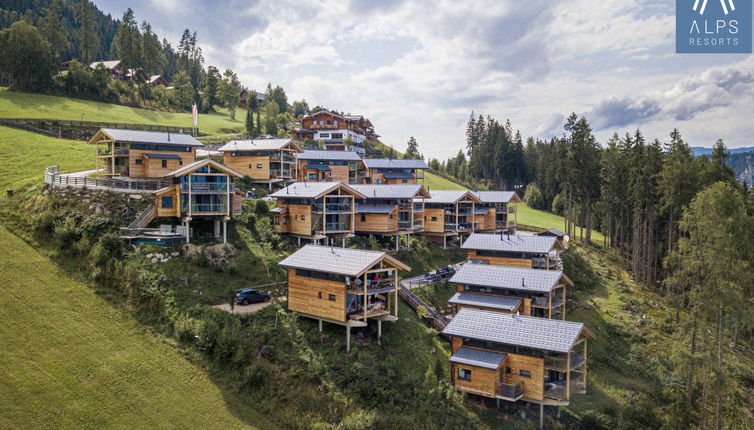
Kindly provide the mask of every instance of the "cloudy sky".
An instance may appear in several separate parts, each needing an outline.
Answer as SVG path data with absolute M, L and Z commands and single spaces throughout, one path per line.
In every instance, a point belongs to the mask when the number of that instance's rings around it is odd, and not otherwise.
M 563 134 L 562 123 L 569 112 L 587 115 L 602 143 L 614 132 L 621 134 L 641 128 L 647 138 L 664 138 L 676 126 L 692 146 L 709 146 L 719 137 L 730 147 L 754 146 L 754 58 L 741 54 L 675 54 L 675 0 L 475 0 L 471 1 L 329 0 L 93 0 L 100 9 L 119 18 L 128 5 L 135 10 L 137 20 L 149 20 L 158 34 L 175 43 L 185 27 L 197 31 L 207 64 L 234 69 L 247 87 L 263 90 L 267 83 L 284 86 L 290 101 L 300 99 L 338 111 L 363 114 L 371 119 L 383 141 L 402 151 L 410 135 L 416 137 L 425 156 L 444 158 L 454 154 L 464 145 L 464 125 L 472 111 L 502 120 L 509 118 L 522 135 L 546 138 Z

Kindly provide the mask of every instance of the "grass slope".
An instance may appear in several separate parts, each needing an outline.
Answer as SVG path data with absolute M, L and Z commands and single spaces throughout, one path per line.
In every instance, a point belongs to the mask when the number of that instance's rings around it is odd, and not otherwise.
M 424 186 L 432 190 L 462 190 L 466 188 L 461 185 L 457 184 L 440 176 L 430 172 L 425 172 Z
M 0 428 L 238 428 L 248 428 L 247 423 L 252 422 L 269 429 L 271 425 L 245 408 L 242 416 L 234 416 L 224 395 L 199 368 L 189 362 L 164 340 L 141 329 L 127 316 L 100 299 L 86 286 L 70 278 L 53 264 L 4 228 L 0 227 L 0 252 L 4 257 L 0 272 L 0 349 L 0 405 Z
M 40 183 L 43 179 L 45 166 L 60 165 L 62 171 L 70 171 L 91 169 L 95 167 L 94 151 L 92 147 L 84 142 L 66 140 L 49 137 L 34 133 L 0 126 L 0 189 L 21 189 L 35 183 Z
M 180 126 L 189 128 L 193 125 L 191 112 L 181 113 L 161 112 L 98 102 L 46 95 L 8 91 L 6 88 L 0 88 L 0 117 L 45 118 L 68 120 L 81 120 L 82 112 L 84 121 L 95 121 Z M 246 110 L 239 108 L 236 113 L 236 119 L 232 121 L 226 110 L 221 109 L 219 112 L 199 115 L 199 128 L 201 133 L 213 136 L 219 136 L 237 133 L 243 129 Z

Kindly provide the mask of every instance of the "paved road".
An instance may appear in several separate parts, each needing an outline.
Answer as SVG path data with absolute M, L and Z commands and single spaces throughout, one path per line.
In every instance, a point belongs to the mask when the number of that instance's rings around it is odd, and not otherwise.
M 60 176 L 79 177 L 87 177 L 94 174 L 98 172 L 98 170 L 94 169 L 92 170 L 81 171 L 77 172 L 67 173 L 60 174 Z M 100 172 L 104 169 L 99 169 Z
M 427 285 L 430 283 L 426 275 L 427 274 L 401 280 L 401 285 L 408 289 L 412 289 L 421 286 Z M 456 271 L 466 262 L 460 262 L 449 266 L 453 267 Z M 435 273 L 434 272 L 429 273 Z

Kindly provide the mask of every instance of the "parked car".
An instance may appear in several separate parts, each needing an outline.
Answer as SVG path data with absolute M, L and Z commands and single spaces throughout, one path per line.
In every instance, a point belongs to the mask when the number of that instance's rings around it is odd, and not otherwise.
M 257 290 L 253 289 L 242 289 L 237 291 L 237 293 L 234 298 L 235 304 L 245 305 L 243 306 L 253 303 L 268 302 L 271 298 L 268 292 L 261 292 Z
M 257 199 L 260 198 L 260 197 L 256 195 L 251 191 L 247 191 L 245 194 L 245 198 L 253 199 Z
M 436 274 L 440 276 L 442 279 L 450 277 L 454 274 L 455 274 L 455 269 L 449 266 L 444 266 L 438 269 L 437 268 Z

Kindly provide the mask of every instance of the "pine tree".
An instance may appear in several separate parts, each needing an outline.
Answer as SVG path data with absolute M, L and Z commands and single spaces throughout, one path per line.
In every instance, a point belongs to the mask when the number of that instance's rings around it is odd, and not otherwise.
M 142 69 L 143 65 L 143 60 L 141 46 L 141 37 L 134 16 L 134 11 L 129 7 L 124 14 L 113 43 L 115 47 L 115 52 L 119 59 L 126 68 Z
M 89 0 L 81 1 L 77 10 L 76 18 L 80 26 L 78 31 L 79 47 L 79 58 L 86 64 L 94 60 L 95 54 L 101 49 L 98 34 L 96 22 L 93 15 L 93 7 Z
M 143 21 L 141 28 L 142 30 L 141 42 L 142 42 L 141 50 L 143 54 L 143 70 L 150 75 L 162 74 L 167 62 L 164 52 L 157 36 L 152 30 L 151 26 L 147 21 Z
M 418 148 L 418 144 L 415 138 L 411 136 L 407 144 L 407 149 L 404 155 L 404 158 L 409 159 L 422 159 L 422 155 L 419 152 Z

